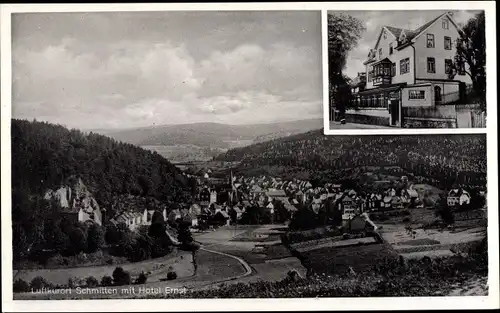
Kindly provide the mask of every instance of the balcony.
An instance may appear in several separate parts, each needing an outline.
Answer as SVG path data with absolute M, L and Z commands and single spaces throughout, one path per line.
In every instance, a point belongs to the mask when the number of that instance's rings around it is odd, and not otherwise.
M 378 75 L 380 76 L 375 76 L 373 79 L 373 84 L 374 86 L 385 85 L 390 85 L 392 80 L 391 79 L 391 75 Z
M 392 81 L 392 76 L 394 69 L 392 61 L 387 58 L 384 59 L 374 64 L 373 69 L 373 84 L 374 86 L 385 85 L 390 85 Z

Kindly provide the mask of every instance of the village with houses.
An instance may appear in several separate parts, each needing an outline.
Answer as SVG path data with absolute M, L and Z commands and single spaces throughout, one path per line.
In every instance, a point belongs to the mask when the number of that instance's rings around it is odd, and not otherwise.
M 198 193 L 193 203 L 182 207 L 169 210 L 166 208 L 161 211 L 164 220 L 172 225 L 179 221 L 189 224 L 193 231 L 204 231 L 222 226 L 239 224 L 249 208 L 255 207 L 261 209 L 272 218 L 278 213 L 275 207 L 280 206 L 287 212 L 287 219 L 267 220 L 267 223 L 283 224 L 289 222 L 300 208 L 306 209 L 317 215 L 324 212 L 333 216 L 326 217 L 331 221 L 335 212 L 341 212 L 337 216 L 342 218 L 342 225 L 348 225 L 350 221 L 358 216 L 373 213 L 401 210 L 423 209 L 425 205 L 421 195 L 408 180 L 407 176 L 402 175 L 399 181 L 383 181 L 387 187 L 380 192 L 372 192 L 365 190 L 346 189 L 339 183 L 327 183 L 323 186 L 313 187 L 312 182 L 296 179 L 287 181 L 277 177 L 264 176 L 256 177 L 234 176 L 231 171 L 227 179 L 215 178 L 211 177 L 212 172 L 209 168 L 204 174 L 196 177 Z M 126 210 L 109 219 L 110 223 L 114 224 L 125 223 L 133 232 L 141 226 L 150 226 L 155 210 Z M 454 209 L 471 203 L 471 195 L 465 188 L 452 188 L 446 195 L 446 202 L 447 206 Z M 78 206 L 81 210 L 77 213 L 79 222 L 84 222 L 91 219 L 100 225 L 103 223 L 101 209 L 93 210 L 94 214 L 86 213 L 84 207 Z M 485 192 L 480 192 L 479 196 L 485 199 Z M 67 200 L 63 200 L 61 203 L 64 208 Z M 426 209 L 432 209 L 435 207 L 427 205 Z M 390 187 L 396 183 L 398 187 Z

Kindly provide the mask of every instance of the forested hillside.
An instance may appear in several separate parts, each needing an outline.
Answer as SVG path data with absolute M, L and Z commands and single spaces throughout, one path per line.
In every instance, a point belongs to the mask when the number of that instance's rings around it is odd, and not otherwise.
M 104 136 L 93 133 L 86 134 L 78 130 L 69 130 L 61 126 L 42 122 L 31 122 L 23 120 L 12 120 L 12 185 L 13 189 L 31 194 L 38 194 L 61 184 L 70 176 L 79 176 L 96 196 L 100 204 L 104 204 L 112 195 L 129 194 L 136 196 L 151 197 L 164 201 L 170 201 L 181 202 L 186 199 L 189 184 L 187 180 L 177 168 L 157 153 L 148 151 L 130 144 L 125 144 Z
M 219 156 L 217 160 L 234 161 L 242 161 L 238 171 L 254 175 L 264 174 L 311 179 L 342 179 L 359 167 L 368 166 L 398 166 L 419 176 L 429 177 L 438 180 L 444 188 L 456 184 L 466 184 L 485 185 L 486 179 L 486 135 L 446 135 L 400 136 L 389 135 L 367 136 L 324 136 L 322 129 L 301 134 L 231 150 Z
M 76 193 L 73 182 L 77 179 L 87 186 L 89 193 L 84 196 L 91 202 L 92 195 L 109 218 L 124 210 L 134 210 L 142 213 L 144 209 L 169 210 L 180 204 L 191 201 L 192 182 L 184 176 L 180 170 L 158 154 L 93 133 L 87 134 L 77 130 L 69 130 L 61 126 L 42 122 L 19 120 L 12 120 L 12 211 L 14 260 L 19 261 L 28 256 L 37 262 L 46 262 L 47 258 L 40 255 L 43 251 L 48 251 L 60 260 L 64 256 L 77 255 L 81 252 L 92 253 L 100 249 L 103 243 L 105 230 L 96 224 L 88 225 L 65 219 L 61 202 L 54 198 L 44 199 L 45 192 L 63 187 L 64 192 Z M 125 239 L 121 247 L 129 247 L 117 255 L 135 259 L 134 245 Z M 160 251 L 154 250 L 157 255 L 164 255 L 169 249 Z M 122 233 L 126 234 L 128 230 L 126 226 Z M 147 253 L 142 259 L 151 256 Z

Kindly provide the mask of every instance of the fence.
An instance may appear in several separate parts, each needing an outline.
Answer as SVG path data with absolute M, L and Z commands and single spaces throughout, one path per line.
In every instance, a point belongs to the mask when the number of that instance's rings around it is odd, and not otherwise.
M 431 107 L 402 107 L 403 127 L 420 128 L 477 128 L 486 127 L 486 116 L 485 112 L 480 112 L 478 104 L 456 104 L 452 105 L 439 105 Z
M 466 104 L 464 105 L 456 105 L 457 125 L 460 128 L 482 128 L 486 127 L 486 113 L 482 111 L 478 110 L 478 105 L 470 105 Z

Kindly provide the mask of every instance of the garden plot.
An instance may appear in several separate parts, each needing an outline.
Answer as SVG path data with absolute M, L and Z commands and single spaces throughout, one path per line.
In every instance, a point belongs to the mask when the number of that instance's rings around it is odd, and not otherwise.
M 397 256 L 386 244 L 375 244 L 355 245 L 347 246 L 322 248 L 302 253 L 305 260 L 303 265 L 318 273 L 338 273 L 347 272 L 351 268 L 355 271 L 364 271 L 369 270 L 378 262 L 393 258 L 396 261 Z
M 396 228 L 391 229 L 385 228 L 381 235 L 387 243 L 391 244 L 395 251 L 408 258 L 417 258 L 425 256 L 436 257 L 448 256 L 454 253 L 450 250 L 457 247 L 480 241 L 484 238 L 486 230 L 487 229 L 483 227 L 472 228 L 452 231 L 453 230 L 432 230 L 416 229 L 408 232 L 408 231 Z
M 374 237 L 367 237 L 352 239 L 348 239 L 342 240 L 342 237 L 332 237 L 325 240 L 320 241 L 322 242 L 315 241 L 302 243 L 298 246 L 292 245 L 298 252 L 306 252 L 324 248 L 331 248 L 335 247 L 339 248 L 348 246 L 369 244 L 373 244 L 378 243 Z

